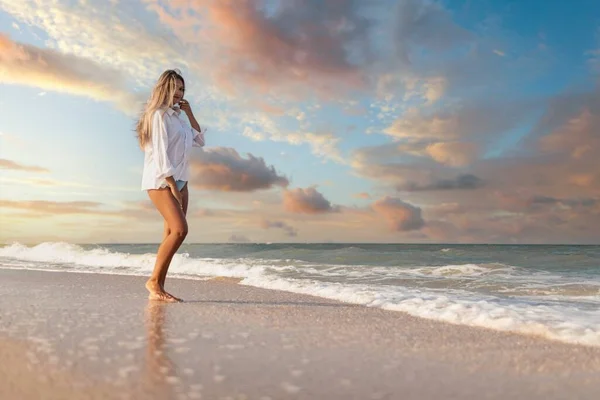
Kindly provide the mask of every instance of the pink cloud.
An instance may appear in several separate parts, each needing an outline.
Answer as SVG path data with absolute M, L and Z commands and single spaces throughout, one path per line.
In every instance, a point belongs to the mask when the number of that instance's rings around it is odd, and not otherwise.
M 139 99 L 134 95 L 125 90 L 125 81 L 122 75 L 115 70 L 108 68 L 89 60 L 75 56 L 61 53 L 52 49 L 43 49 L 27 44 L 23 44 L 12 41 L 9 37 L 0 33 L 0 83 L 16 84 L 37 87 L 49 90 L 83 96 L 98 100 L 113 102 L 121 109 L 131 113 L 137 112 L 137 106 Z
M 24 165 L 7 159 L 0 159 L 0 169 L 4 169 L 22 171 L 31 172 L 46 173 L 50 171 L 45 168 L 37 166 Z
M 370 205 L 374 211 L 386 219 L 392 231 L 404 231 L 417 230 L 421 228 L 426 224 L 422 217 L 420 208 L 393 197 L 387 196 Z
M 484 103 L 477 101 L 461 102 L 457 105 L 453 104 L 431 111 L 426 108 L 411 108 L 392 122 L 390 126 L 384 129 L 384 133 L 397 138 L 420 140 L 434 140 L 440 142 L 467 141 L 472 142 L 476 139 L 480 141 L 513 128 L 519 124 L 529 113 L 534 107 L 540 105 L 533 101 L 514 101 L 510 102 L 492 101 Z
M 299 188 L 291 190 L 287 190 L 283 192 L 283 205 L 286 210 L 293 213 L 319 214 L 321 213 L 334 212 L 338 210 L 337 208 L 332 206 L 330 202 L 319 192 L 314 188 L 310 187 L 305 189 Z
M 275 221 L 264 218 L 260 221 L 260 226 L 264 229 L 277 228 L 281 229 L 285 232 L 287 236 L 292 237 L 297 236 L 297 230 L 293 227 L 283 221 Z
M 287 178 L 278 174 L 273 166 L 267 166 L 264 159 L 248 154 L 248 158 L 241 157 L 235 149 L 219 147 L 197 153 L 192 160 L 191 167 L 191 184 L 195 187 L 202 189 L 222 191 L 244 192 L 270 188 L 276 186 L 287 187 L 289 183 Z
M 473 160 L 477 157 L 478 151 L 478 147 L 476 144 L 469 142 L 440 142 L 431 144 L 426 147 L 426 152 L 436 161 L 442 164 L 454 167 L 462 167 L 471 164 Z
M 208 15 L 222 41 L 221 46 L 227 54 L 225 68 L 220 70 L 219 77 L 227 81 L 234 77 L 239 78 L 238 82 L 250 81 L 258 88 L 277 82 L 296 81 L 309 82 L 320 77 L 333 77 L 337 80 L 342 80 L 348 84 L 359 84 L 361 80 L 361 73 L 359 68 L 349 62 L 348 44 L 362 35 L 367 25 L 355 12 L 355 1 L 329 1 L 317 8 L 307 7 L 307 3 L 296 0 L 289 0 L 281 3 L 276 14 L 268 17 L 256 2 L 216 1 L 209 5 Z
M 600 135 L 597 134 L 600 132 L 600 114 L 596 109 L 596 113 L 592 112 L 589 108 L 585 108 L 578 114 L 571 118 L 564 124 L 556 130 L 540 139 L 540 143 L 542 150 L 549 152 L 569 153 L 572 159 L 581 159 L 589 153 L 600 150 Z
M 156 12 L 162 22 L 171 27 L 179 39 L 201 49 L 202 59 L 193 64 L 204 73 L 208 73 L 221 89 L 231 93 L 239 94 L 245 90 L 267 92 L 276 87 L 278 96 L 289 96 L 296 98 L 308 89 L 315 90 L 325 97 L 333 93 L 363 87 L 367 79 L 360 60 L 365 60 L 369 51 L 368 33 L 369 23 L 359 10 L 362 6 L 361 2 L 353 0 L 344 1 L 326 0 L 317 3 L 300 0 L 288 0 L 267 6 L 264 1 L 205 0 L 170 2 L 167 6 L 155 0 L 147 0 L 150 9 Z
M 9 208 L 27 211 L 22 216 L 31 218 L 48 217 L 59 215 L 66 215 L 71 214 L 75 215 L 80 214 L 96 215 L 122 217 L 124 214 L 114 211 L 110 211 L 101 209 L 102 203 L 86 201 L 71 201 L 65 202 L 38 200 L 28 201 L 4 200 L 0 200 L 0 208 Z
M 362 192 L 354 194 L 354 197 L 357 198 L 364 199 L 368 199 L 372 197 L 366 192 Z

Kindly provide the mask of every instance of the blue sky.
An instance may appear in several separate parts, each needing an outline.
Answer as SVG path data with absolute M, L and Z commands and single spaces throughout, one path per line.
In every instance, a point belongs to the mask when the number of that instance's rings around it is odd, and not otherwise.
M 189 242 L 278 241 L 598 243 L 600 236 L 600 166 L 594 157 L 599 145 L 599 118 L 600 3 L 592 1 L 437 1 L 415 0 L 362 2 L 295 1 L 268 3 L 258 0 L 234 7 L 221 0 L 195 1 L 171 7 L 160 1 L 58 1 L 50 8 L 40 0 L 0 1 L 0 95 L 1 223 L 0 241 L 151 242 L 159 240 L 162 222 L 139 187 L 144 154 L 138 150 L 133 130 L 136 117 L 154 81 L 165 68 L 180 68 L 187 80 L 187 96 L 200 123 L 208 127 L 207 146 L 194 154 Z

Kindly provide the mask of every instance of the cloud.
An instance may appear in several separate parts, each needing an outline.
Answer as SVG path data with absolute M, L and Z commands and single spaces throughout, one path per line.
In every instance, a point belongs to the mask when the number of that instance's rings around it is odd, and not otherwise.
M 393 143 L 377 146 L 359 148 L 353 152 L 351 164 L 354 171 L 357 175 L 379 182 L 401 191 L 422 191 L 443 190 L 447 191 L 476 189 L 482 187 L 487 182 L 472 173 L 462 173 L 457 176 L 455 170 L 436 162 L 430 157 L 424 158 L 423 153 L 427 152 L 427 146 L 421 143 L 409 144 L 400 144 Z M 465 160 L 464 155 L 454 154 L 449 153 L 451 146 L 439 150 L 438 148 L 429 149 L 432 153 L 443 161 L 442 156 L 448 157 L 448 161 L 456 164 Z
M 124 213 L 99 209 L 103 203 L 84 201 L 72 201 L 64 202 L 37 200 L 33 201 L 22 200 L 18 201 L 12 200 L 0 200 L 0 208 L 7 208 L 23 210 L 30 212 L 29 216 L 32 218 L 43 217 L 49 217 L 59 215 L 74 215 L 81 214 L 106 216 L 123 217 Z
M 331 132 L 310 132 L 302 130 L 298 131 L 292 131 L 280 127 L 272 117 L 263 112 L 247 113 L 242 114 L 241 122 L 245 127 L 242 134 L 247 137 L 255 141 L 262 141 L 267 139 L 278 142 L 285 142 L 296 146 L 304 144 L 310 146 L 311 150 L 314 155 L 340 163 L 346 163 L 340 152 L 338 146 L 341 139 Z
M 139 98 L 124 90 L 125 80 L 121 74 L 94 62 L 71 55 L 67 55 L 51 49 L 41 49 L 30 45 L 17 43 L 0 33 L 0 83 L 23 85 L 88 97 L 96 100 L 112 102 L 120 109 L 132 114 L 138 111 Z
M 426 211 L 427 215 L 432 215 L 438 217 L 445 217 L 451 215 L 463 214 L 469 211 L 469 210 L 474 211 L 468 207 L 463 204 L 455 202 L 450 203 L 444 203 L 436 204 L 433 206 L 428 207 Z
M 407 185 L 417 179 L 425 181 L 430 181 L 430 171 L 424 169 L 420 169 L 418 164 L 414 165 L 390 162 L 386 162 L 383 155 L 378 161 L 377 154 L 380 153 L 379 148 L 384 153 L 388 151 L 389 146 L 377 148 L 362 148 L 355 151 L 352 157 L 352 167 L 356 175 L 393 187 Z
M 471 33 L 454 22 L 450 13 L 445 10 L 441 5 L 430 1 L 414 0 L 407 0 L 398 2 L 397 11 L 399 17 L 395 27 L 395 44 L 398 57 L 407 64 L 411 62 L 415 53 L 422 48 L 438 53 L 447 51 L 468 42 L 472 37 Z
M 426 224 L 422 217 L 420 208 L 393 197 L 387 196 L 371 204 L 372 209 L 378 214 L 387 219 L 389 225 L 392 231 L 406 231 L 417 230 L 421 228 Z
M 353 195 L 353 197 L 363 199 L 368 199 L 372 197 L 366 192 L 361 192 Z
M 193 187 L 210 190 L 233 192 L 246 192 L 271 188 L 275 186 L 286 187 L 290 184 L 285 176 L 279 175 L 273 166 L 268 167 L 263 158 L 258 157 L 248 154 L 248 158 L 241 157 L 236 150 L 231 148 L 217 147 L 194 154 L 191 163 L 191 183 Z
M 41 187 L 48 188 L 52 187 L 59 188 L 66 188 L 66 187 L 83 189 L 79 192 L 67 192 L 71 195 L 76 195 L 93 196 L 103 192 L 138 192 L 138 190 L 130 186 L 117 186 L 95 185 L 70 181 L 64 181 L 47 178 L 14 178 L 0 177 L 0 182 L 4 182 L 11 185 L 24 186 Z M 63 193 L 67 193 L 64 190 Z
M 82 58 L 93 62 L 89 65 L 101 65 L 121 71 L 141 84 L 150 80 L 154 80 L 166 65 L 185 65 L 183 48 L 175 36 L 169 33 L 140 9 L 138 2 L 121 2 L 117 8 L 110 6 L 91 6 L 88 1 L 53 1 L 50 7 L 46 0 L 22 0 L 17 2 L 10 0 L 0 0 L 0 8 L 22 22 L 41 29 L 48 35 L 47 46 L 56 49 L 57 53 L 73 55 L 75 60 Z
M 554 197 L 537 195 L 531 198 L 529 202 L 533 205 L 561 205 L 561 206 L 574 208 L 579 207 L 593 207 L 600 203 L 599 199 L 591 198 L 573 198 L 569 199 L 565 198 L 558 198 Z
M 423 109 L 411 108 L 398 118 L 388 127 L 383 130 L 384 133 L 396 138 L 413 139 L 432 139 L 445 142 L 460 139 L 475 139 L 482 140 L 502 133 L 513 128 L 525 118 L 536 107 L 541 105 L 539 101 L 529 101 L 525 100 L 513 101 L 488 101 L 482 104 L 478 98 L 474 100 L 466 100 L 457 105 L 450 104 L 431 112 Z
M 507 193 L 499 192 L 495 194 L 498 201 L 497 205 L 500 209 L 504 209 L 509 211 L 533 214 L 541 212 L 546 212 L 550 210 L 557 212 L 569 210 L 577 210 L 581 211 L 593 209 L 600 204 L 600 198 L 586 197 L 573 197 L 569 198 L 563 197 L 562 198 L 551 196 L 538 194 L 526 196 L 515 193 Z
M 600 28 L 598 28 L 596 32 L 597 44 L 597 48 L 586 51 L 585 54 L 587 58 L 589 66 L 590 66 L 592 73 L 600 74 Z
M 260 0 L 239 2 L 218 0 L 163 2 L 156 0 L 144 0 L 148 7 L 189 49 L 186 59 L 199 76 L 203 76 L 221 92 L 233 94 L 238 98 L 251 93 L 262 99 L 268 94 L 278 99 L 303 99 L 318 96 L 328 99 L 358 91 L 372 93 L 381 76 L 397 74 L 400 81 L 407 79 L 419 82 L 411 91 L 417 91 L 430 105 L 440 99 L 450 84 L 446 65 L 452 62 L 454 70 L 464 70 L 465 65 L 474 64 L 475 71 L 481 67 L 481 62 L 474 63 L 473 57 L 459 64 L 456 59 L 464 60 L 478 43 L 477 35 L 454 22 L 451 13 L 440 4 L 429 0 L 404 0 L 400 2 L 366 2 L 358 0 L 292 0 L 275 2 Z M 457 50 L 462 52 L 465 57 L 456 57 Z
M 488 107 L 464 106 L 461 102 L 450 110 L 434 111 L 428 106 L 443 103 L 448 94 L 454 95 L 456 74 L 472 63 L 475 71 L 488 64 L 499 65 L 498 57 L 486 49 L 486 54 L 495 61 L 472 59 L 481 56 L 479 37 L 453 21 L 452 14 L 439 3 L 426 0 L 410 0 L 394 3 L 383 2 L 294 0 L 282 2 L 257 1 L 233 2 L 216 0 L 168 2 L 146 0 L 147 7 L 187 46 L 187 59 L 191 72 L 214 98 L 226 99 L 228 107 L 240 107 L 243 135 L 254 140 L 268 140 L 309 145 L 314 155 L 343 164 L 348 163 L 340 150 L 343 137 L 336 135 L 338 128 L 314 126 L 318 116 L 300 109 L 292 120 L 284 111 L 292 108 L 289 102 L 338 99 L 349 92 L 374 99 L 373 108 L 381 108 L 382 119 L 396 118 L 383 132 L 395 138 L 433 138 L 437 142 L 473 142 L 472 147 L 455 156 L 441 155 L 442 147 L 431 151 L 446 165 L 461 166 L 474 158 L 475 149 L 486 149 L 479 142 L 468 138 L 482 133 L 489 137 L 503 133 L 522 121 L 513 114 L 503 112 L 495 103 Z M 475 81 L 462 76 L 465 89 L 489 83 L 491 74 Z M 423 107 L 404 112 L 406 104 L 412 104 L 421 99 Z M 335 104 L 336 111 L 344 112 L 349 106 Z
M 265 218 L 263 218 L 260 224 L 263 229 L 276 228 L 282 229 L 285 232 L 287 236 L 292 237 L 298 236 L 297 235 L 297 230 L 283 221 L 272 221 Z
M 459 242 L 464 232 L 463 232 L 450 222 L 444 221 L 428 221 L 426 225 L 421 230 L 428 238 L 433 240 L 437 242 L 442 242 L 446 243 L 451 242 Z
M 476 157 L 478 153 L 478 149 L 476 144 L 467 142 L 437 142 L 439 143 L 434 143 L 427 146 L 425 151 L 436 161 L 442 164 L 454 167 L 462 167 L 470 164 Z
M 287 134 L 286 137 L 287 141 L 292 144 L 298 144 L 305 143 L 309 145 L 314 155 L 334 161 L 341 164 L 345 164 L 345 160 L 339 150 L 338 145 L 342 138 L 337 137 L 332 133 L 322 133 L 304 132 L 302 133 L 295 133 Z
M 243 235 L 239 234 L 233 234 L 229 237 L 228 241 L 230 242 L 239 243 L 249 243 L 250 241 L 251 240 L 247 237 Z
M 305 189 L 299 188 L 283 191 L 283 205 L 286 210 L 293 213 L 318 214 L 338 211 L 337 207 L 333 207 L 329 201 L 319 192 L 314 187 L 310 187 Z
M 445 93 L 446 88 L 448 83 L 446 78 L 441 76 L 433 76 L 435 77 L 415 78 L 409 78 L 405 79 L 406 89 L 404 100 L 408 100 L 416 96 L 425 100 L 425 105 L 430 105 L 441 99 Z
M 596 150 L 600 150 L 600 135 L 597 134 L 600 130 L 600 113 L 595 113 L 586 107 L 577 115 L 569 119 L 561 127 L 547 135 L 540 138 L 540 145 L 543 151 L 549 152 L 568 153 L 572 159 L 581 159 Z
M 486 243 L 494 242 L 511 243 L 595 243 L 600 233 L 598 226 L 600 222 L 600 208 L 596 199 L 556 199 L 546 196 L 523 197 L 515 195 L 510 203 L 506 202 L 507 196 L 501 200 L 504 205 L 496 201 L 496 197 L 490 197 L 486 204 L 483 199 L 479 199 L 479 206 L 472 207 L 467 203 L 468 213 L 448 213 L 443 221 L 428 222 L 423 231 L 431 237 L 437 235 L 439 241 Z M 562 201 L 572 203 L 572 206 L 565 206 Z M 433 234 L 429 229 L 430 225 L 435 227 Z
M 410 182 L 397 188 L 398 190 L 415 191 L 432 191 L 455 190 L 470 190 L 477 189 L 484 186 L 484 181 L 478 177 L 472 174 L 462 174 L 453 179 L 441 179 L 433 181 L 429 183 L 422 184 L 414 182 Z
M 30 172 L 47 173 L 50 171 L 45 168 L 37 166 L 33 166 L 25 165 L 6 159 L 0 159 L 0 169 L 4 169 L 22 171 Z
M 263 92 L 292 85 L 299 91 L 304 91 L 308 86 L 325 94 L 329 90 L 340 91 L 343 87 L 329 84 L 329 80 L 345 82 L 346 86 L 361 86 L 364 78 L 358 60 L 366 60 L 369 44 L 366 38 L 370 24 L 360 11 L 362 4 L 358 0 L 338 1 L 290 0 L 267 5 L 265 1 L 232 2 L 228 1 L 206 1 L 202 3 L 179 2 L 167 6 L 157 1 L 148 1 L 150 9 L 184 41 L 204 49 L 210 56 L 210 62 L 198 64 L 201 70 L 209 73 L 221 88 L 237 93 L 244 89 Z M 294 95 L 294 91 L 284 91 L 280 94 Z
M 496 183 L 489 188 L 526 192 L 531 196 L 541 193 L 554 197 L 563 197 L 566 192 L 571 196 L 594 197 L 600 194 L 600 159 L 596 156 L 600 150 L 600 139 L 597 133 L 600 129 L 600 88 L 596 88 L 591 91 L 585 92 L 565 93 L 550 99 L 545 113 L 515 151 L 513 156 L 478 163 L 470 167 L 475 173 L 486 181 Z
M 10 71 L 0 76 L 16 84 L 39 86 L 38 92 L 62 91 L 120 105 L 134 83 L 145 88 L 166 66 L 183 68 L 191 97 L 203 106 L 201 118 L 208 125 L 229 132 L 238 131 L 251 140 L 269 140 L 298 146 L 285 155 L 305 162 L 295 154 L 308 148 L 314 156 L 352 166 L 352 185 L 372 184 L 368 193 L 401 194 L 404 204 L 419 204 L 427 223 L 417 231 L 411 230 L 400 239 L 431 240 L 523 241 L 551 239 L 580 240 L 600 237 L 597 227 L 600 194 L 599 123 L 600 96 L 594 84 L 550 98 L 538 91 L 527 92 L 554 78 L 556 62 L 536 48 L 538 39 L 525 40 L 502 27 L 502 18 L 484 18 L 467 30 L 441 2 L 428 0 L 374 1 L 299 0 L 283 1 L 257 0 L 239 1 L 219 0 L 119 2 L 119 7 L 91 7 L 92 2 L 56 0 L 50 8 L 44 0 L 0 0 L 0 7 L 19 21 L 23 32 L 42 32 L 45 49 L 3 38 L 0 65 Z M 204 222 L 221 226 L 219 240 L 224 240 L 242 225 L 251 234 L 282 236 L 299 228 L 302 238 L 337 237 L 373 239 L 360 229 L 375 223 L 373 240 L 387 240 L 382 229 L 389 213 L 394 231 L 405 226 L 395 212 L 404 206 L 386 204 L 357 211 L 332 205 L 316 188 L 288 190 L 289 178 L 275 168 L 258 157 L 216 147 L 193 156 L 191 185 L 210 191 Z M 65 196 L 64 187 L 84 185 L 39 178 L 14 180 L 11 184 L 43 186 Z M 591 80 L 581 75 L 575 83 L 596 83 L 599 53 L 593 49 L 585 55 L 589 61 Z M 110 213 L 106 208 L 74 204 L 69 208 Z M 358 148 L 349 158 L 343 153 L 367 142 L 384 145 Z M 366 108 L 366 116 L 350 116 Z M 368 199 L 367 192 L 357 198 Z
M 593 71 L 600 73 L 600 49 L 596 50 L 594 50 L 589 52 L 589 63 Z

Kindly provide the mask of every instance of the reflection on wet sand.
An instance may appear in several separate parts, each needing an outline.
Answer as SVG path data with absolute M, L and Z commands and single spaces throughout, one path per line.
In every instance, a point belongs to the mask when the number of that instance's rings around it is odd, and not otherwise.
M 176 383 L 179 380 L 176 366 L 168 356 L 165 333 L 166 308 L 168 305 L 164 303 L 149 301 L 145 311 L 145 320 L 147 336 L 146 360 L 144 368 L 145 372 L 144 377 L 144 386 L 157 398 L 171 398 L 174 396 L 172 383 Z

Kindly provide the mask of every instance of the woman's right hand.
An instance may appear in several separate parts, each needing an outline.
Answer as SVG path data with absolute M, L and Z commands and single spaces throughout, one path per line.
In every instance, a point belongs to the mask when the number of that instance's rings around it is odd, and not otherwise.
M 170 189 L 172 194 L 179 204 L 182 209 L 183 209 L 183 197 L 176 185 L 172 185 L 174 186 L 170 186 Z

